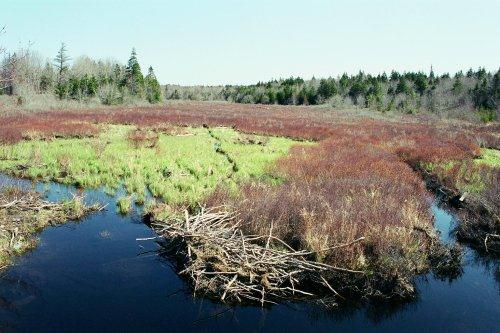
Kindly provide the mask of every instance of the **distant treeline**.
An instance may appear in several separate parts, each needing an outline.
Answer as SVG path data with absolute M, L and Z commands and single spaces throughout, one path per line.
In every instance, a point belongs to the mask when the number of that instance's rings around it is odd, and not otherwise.
M 437 75 L 431 70 L 428 74 L 423 72 L 408 72 L 400 73 L 396 71 L 374 75 L 363 73 L 318 79 L 305 80 L 299 77 L 261 82 L 251 85 L 201 86 L 188 87 L 169 85 L 162 89 L 151 66 L 144 77 L 134 48 L 126 65 L 110 60 L 96 60 L 83 56 L 71 60 L 63 43 L 54 59 L 47 61 L 33 51 L 29 50 L 10 54 L 0 47 L 0 53 L 3 57 L 0 63 L 0 94 L 17 96 L 17 104 L 32 103 L 35 107 L 48 108 L 66 104 L 60 101 L 74 101 L 108 105 L 146 103 L 157 103 L 163 100 L 216 100 L 243 103 L 292 105 L 313 105 L 324 104 L 341 108 L 357 107 L 374 109 L 382 112 L 397 111 L 408 113 L 429 112 L 455 117 L 474 118 L 490 121 L 499 119 L 500 99 L 500 68 L 495 74 L 482 68 L 458 72 L 452 76 L 448 74 Z M 33 102 L 41 99 L 41 105 Z
M 134 100 L 143 100 L 153 104 L 162 101 L 162 89 L 154 74 L 153 67 L 149 67 L 148 74 L 144 76 L 139 65 L 135 49 L 133 49 L 127 64 L 123 65 L 111 60 L 101 61 L 96 61 L 84 56 L 79 57 L 70 64 L 70 58 L 67 53 L 66 47 L 63 42 L 54 60 L 44 62 L 36 52 L 30 51 L 24 51 L 6 55 L 1 63 L 0 82 L 0 94 L 17 95 L 19 105 L 27 99 L 34 98 L 36 94 L 54 94 L 60 100 L 71 100 L 86 101 L 98 99 L 102 104 L 108 105 L 128 103 Z
M 445 74 L 438 76 L 431 70 L 429 74 L 421 72 L 409 72 L 401 73 L 394 71 L 388 75 L 384 73 L 376 76 L 360 72 L 356 75 L 344 75 L 334 78 L 304 80 L 300 77 L 260 82 L 254 85 L 238 86 L 186 87 L 171 85 L 166 85 L 165 94 L 166 99 L 207 100 L 222 100 L 240 103 L 295 105 L 315 105 L 327 103 L 334 106 L 357 106 L 370 108 L 382 111 L 400 110 L 407 113 L 426 111 L 438 113 L 451 112 L 464 114 L 473 112 L 485 121 L 497 119 L 500 102 L 500 70 L 493 74 L 481 68 L 476 71 L 470 69 L 465 74 L 461 71 L 452 76 Z

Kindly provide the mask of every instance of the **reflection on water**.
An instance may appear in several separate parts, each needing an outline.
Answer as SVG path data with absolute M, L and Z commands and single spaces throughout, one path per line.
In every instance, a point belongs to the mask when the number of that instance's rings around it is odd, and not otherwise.
M 430 274 L 417 278 L 418 297 L 408 302 L 358 305 L 354 304 L 328 309 L 321 305 L 308 303 L 290 303 L 263 309 L 251 306 L 229 307 L 206 300 L 193 298 L 183 281 L 179 279 L 166 259 L 156 255 L 158 247 L 154 240 L 137 241 L 137 238 L 147 238 L 155 236 L 137 214 L 127 217 L 115 214 L 115 200 L 98 191 L 86 191 L 88 201 L 109 202 L 107 211 L 92 215 L 80 222 L 47 228 L 40 236 L 40 244 L 34 251 L 18 259 L 16 265 L 6 270 L 0 280 L 0 330 L 48 332 L 61 331 L 81 332 L 94 331 L 119 331 L 230 332 L 237 331 L 250 332 L 359 331 L 495 331 L 500 317 L 500 276 L 498 260 L 486 257 L 465 247 L 463 274 L 453 281 L 441 280 Z M 436 216 L 436 225 L 445 241 L 453 243 L 453 217 L 435 205 L 432 210 Z M 54 201 L 71 194 L 72 189 L 59 185 L 35 185 L 41 192 L 47 187 L 47 198 Z M 19 186 L 31 186 L 29 182 L 16 182 Z

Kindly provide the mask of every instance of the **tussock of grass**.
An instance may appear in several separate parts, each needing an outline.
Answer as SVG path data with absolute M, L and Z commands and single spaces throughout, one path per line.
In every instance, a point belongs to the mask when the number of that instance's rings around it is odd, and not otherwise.
M 495 149 L 481 149 L 481 155 L 473 160 L 453 161 L 434 163 L 422 163 L 424 168 L 437 178 L 440 187 L 444 188 L 449 200 L 453 205 L 464 206 L 458 211 L 461 222 L 457 229 L 457 235 L 460 239 L 469 241 L 484 250 L 498 254 L 500 250 L 500 243 L 497 236 L 500 232 L 500 198 L 499 194 L 500 186 L 500 158 L 499 151 Z
M 129 213 L 131 211 L 132 207 L 132 199 L 130 196 L 126 196 L 124 197 L 120 197 L 117 201 L 118 212 L 123 215 L 125 215 Z

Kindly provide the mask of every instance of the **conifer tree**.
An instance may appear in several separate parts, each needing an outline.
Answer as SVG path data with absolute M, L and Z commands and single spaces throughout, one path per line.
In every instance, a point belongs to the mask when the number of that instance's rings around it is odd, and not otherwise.
M 59 77 L 58 78 L 58 82 L 59 82 L 63 81 L 65 73 L 68 71 L 69 67 L 68 63 L 70 59 L 68 55 L 67 56 L 67 51 L 65 43 L 61 43 L 61 46 L 55 58 L 54 59 L 54 65 L 58 72 Z
M 500 67 L 497 72 L 495 74 L 493 78 L 492 85 L 492 94 L 495 100 L 500 100 Z
M 319 84 L 318 93 L 323 100 L 327 100 L 329 98 L 333 96 L 337 93 L 337 89 L 335 83 L 335 81 L 331 78 L 327 79 L 321 79 Z
M 413 94 L 413 90 L 411 86 L 408 81 L 404 78 L 401 78 L 396 88 L 396 93 L 398 94 L 400 93 L 405 94 L 410 96 Z
M 433 66 L 431 65 L 430 73 L 429 74 L 429 78 L 431 82 L 432 83 L 435 78 L 435 75 L 433 70 Z
M 351 98 L 354 104 L 357 105 L 359 96 L 364 95 L 366 91 L 367 87 L 366 86 L 362 80 L 359 79 L 354 82 L 349 91 L 348 94 Z
M 58 79 L 55 88 L 56 95 L 61 99 L 65 97 L 68 91 L 68 87 L 66 83 L 66 74 L 69 68 L 68 63 L 70 59 L 67 54 L 66 45 L 63 43 L 61 43 L 61 46 L 54 60 L 54 65 L 57 70 L 58 74 Z
M 341 77 L 339 81 L 340 93 L 343 94 L 347 93 L 349 84 L 349 78 L 347 74 L 345 72 Z
M 145 81 L 146 95 L 147 100 L 151 103 L 157 103 L 161 101 L 161 88 L 159 82 L 158 82 L 153 69 L 151 65 L 148 70 L 148 73 L 144 81 Z
M 47 91 L 52 90 L 53 86 L 54 76 L 53 69 L 50 63 L 48 62 L 47 62 L 40 78 L 40 81 L 39 88 L 42 93 L 49 92 Z
M 424 92 L 428 89 L 428 80 L 424 73 L 418 73 L 416 76 L 414 81 L 417 92 L 421 95 L 419 96 L 423 96 Z
M 462 92 L 463 89 L 463 85 L 461 80 L 460 77 L 457 76 L 454 81 L 454 83 L 452 87 L 452 90 L 454 94 L 458 94 Z
M 137 59 L 137 54 L 135 48 L 133 48 L 126 68 L 126 84 L 128 88 L 131 95 L 140 97 L 143 95 L 144 87 L 144 78 L 142 74 L 140 66 Z

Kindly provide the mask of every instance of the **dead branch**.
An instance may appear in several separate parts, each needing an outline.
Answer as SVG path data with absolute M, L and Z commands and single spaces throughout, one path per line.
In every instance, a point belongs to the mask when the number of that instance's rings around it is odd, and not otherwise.
M 0 193 L 0 209 L 8 209 L 12 212 L 8 212 L 12 215 L 15 213 L 11 211 L 36 211 L 49 210 L 52 212 L 63 212 L 68 211 L 67 206 L 62 203 L 50 202 L 42 199 L 40 194 L 36 192 L 20 192 L 16 195 L 7 195 L 4 193 Z M 106 206 L 95 204 L 94 205 L 88 206 L 82 205 L 82 213 L 100 211 L 104 210 Z M 83 202 L 83 196 L 73 195 L 73 201 L 79 202 Z M 72 217 L 68 218 L 72 220 Z
M 153 221 L 152 226 L 158 234 L 168 241 L 169 246 L 175 246 L 175 253 L 182 257 L 184 264 L 179 274 L 188 277 L 192 283 L 195 291 L 216 297 L 222 301 L 235 302 L 249 301 L 263 304 L 275 304 L 272 300 L 315 296 L 303 287 L 311 281 L 318 281 L 320 287 L 324 285 L 325 292 L 331 291 L 335 296 L 342 298 L 328 282 L 324 275 L 333 273 L 364 274 L 364 272 L 325 264 L 308 259 L 313 252 L 301 250 L 295 250 L 282 240 L 272 235 L 272 226 L 267 236 L 244 235 L 234 215 L 219 208 L 202 209 L 197 215 L 189 215 L 186 210 L 184 218 L 165 221 Z M 335 246 L 329 249 L 342 248 L 356 243 L 364 239 L 360 238 L 346 244 Z
M 488 233 L 485 238 L 484 240 L 484 244 L 486 252 L 490 252 L 488 250 L 488 242 L 490 238 L 500 240 L 500 235 L 494 234 L 492 234 Z
M 72 201 L 56 203 L 47 201 L 42 198 L 41 194 L 31 191 L 25 191 L 15 188 L 6 188 L 0 187 L 0 240 L 2 240 L 0 250 L 5 255 L 0 263 L 0 271 L 10 262 L 8 258 L 28 249 L 32 247 L 36 244 L 34 233 L 40 228 L 49 225 L 56 225 L 71 220 L 77 220 L 89 213 L 102 210 L 106 207 L 98 204 L 88 206 L 83 204 L 83 196 L 73 195 Z

